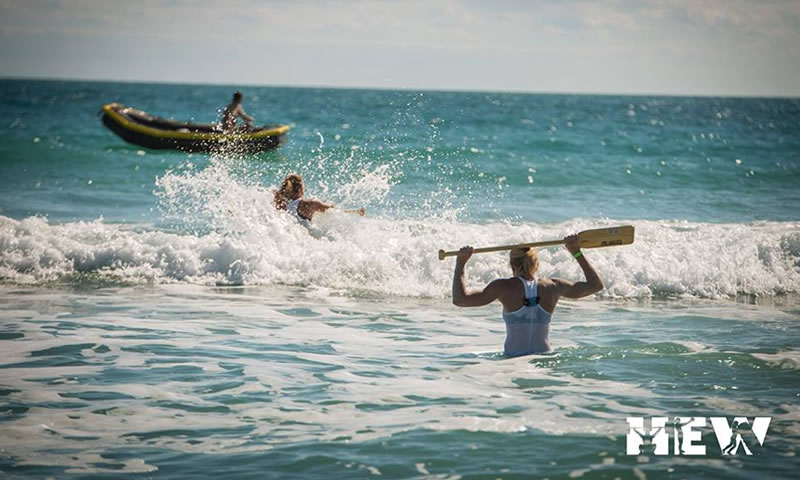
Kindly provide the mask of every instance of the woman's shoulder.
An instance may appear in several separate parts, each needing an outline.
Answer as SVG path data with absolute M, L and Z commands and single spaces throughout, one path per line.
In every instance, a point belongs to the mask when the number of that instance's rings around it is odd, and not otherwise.
M 520 280 L 521 277 L 513 276 L 511 277 L 507 277 L 496 279 L 495 282 L 497 282 L 505 284 L 514 284 L 521 283 Z
M 560 296 L 565 288 L 572 286 L 573 282 L 555 277 L 549 277 L 545 278 L 538 279 L 538 289 L 540 294 Z
M 488 284 L 498 288 L 506 289 L 515 287 L 522 284 L 519 281 L 518 277 L 509 277 L 507 278 L 499 278 L 492 281 Z
M 520 291 L 524 291 L 525 285 L 520 281 L 520 277 L 508 277 L 498 279 L 492 282 L 494 284 L 499 288 L 510 293 L 517 293 Z
M 562 280 L 558 278 L 552 277 L 545 277 L 537 279 L 538 288 L 541 292 L 541 290 L 547 290 L 554 289 L 558 288 Z
M 545 295 L 551 292 L 556 293 L 560 287 L 565 282 L 559 278 L 551 277 L 544 277 L 536 280 L 540 294 L 544 293 Z
M 300 198 L 296 200 L 300 205 L 310 205 L 308 206 L 317 205 L 323 202 L 315 198 Z

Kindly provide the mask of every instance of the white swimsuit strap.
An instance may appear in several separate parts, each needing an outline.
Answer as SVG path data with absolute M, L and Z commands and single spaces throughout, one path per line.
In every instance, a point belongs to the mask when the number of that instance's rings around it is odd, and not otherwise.
M 538 293 L 538 287 L 536 279 L 530 281 L 522 277 L 516 277 L 523 283 L 525 290 L 525 299 L 537 297 Z
M 289 211 L 293 213 L 297 213 L 297 210 L 299 206 L 300 200 L 301 199 L 294 199 L 296 200 L 291 200 L 287 202 L 286 206 L 286 210 Z
M 287 202 L 286 207 L 287 212 L 293 216 L 303 225 L 310 228 L 310 222 L 306 219 L 301 216 L 298 211 L 299 204 L 302 199 L 294 199 L 296 200 L 291 200 Z

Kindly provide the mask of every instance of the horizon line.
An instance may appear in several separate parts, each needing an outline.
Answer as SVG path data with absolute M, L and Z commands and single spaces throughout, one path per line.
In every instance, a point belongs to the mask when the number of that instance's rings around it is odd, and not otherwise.
M 499 90 L 459 88 L 411 87 L 354 86 L 301 84 L 293 85 L 262 84 L 242 83 L 238 84 L 230 83 L 212 83 L 195 81 L 145 80 L 132 80 L 68 77 L 28 76 L 12 76 L 0 75 L 0 81 L 36 81 L 106 83 L 136 84 L 173 85 L 185 85 L 219 87 L 231 87 L 240 88 L 244 87 L 263 88 L 354 90 L 377 91 L 396 91 L 446 93 L 482 93 L 536 95 L 593 96 L 646 97 L 701 98 L 767 99 L 800 100 L 800 95 L 796 96 L 773 94 L 713 94 L 691 93 L 640 93 L 606 92 L 533 91 L 521 90 Z

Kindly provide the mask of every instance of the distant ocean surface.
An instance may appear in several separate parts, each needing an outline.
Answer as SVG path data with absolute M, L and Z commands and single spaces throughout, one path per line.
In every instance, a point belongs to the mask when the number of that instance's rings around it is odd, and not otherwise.
M 794 478 L 800 465 L 800 300 L 800 99 L 644 97 L 287 88 L 13 80 L 0 80 L 0 441 L 0 475 L 36 478 L 185 477 L 215 473 L 232 478 L 739 478 Z M 502 359 L 504 331 L 499 305 L 460 310 L 450 304 L 453 260 L 439 261 L 437 250 L 554 239 L 579 230 L 625 224 L 637 227 L 634 245 L 586 251 L 607 287 L 589 300 L 562 301 L 553 319 L 554 356 Z M 260 123 L 291 125 L 284 147 L 257 155 L 213 155 L 151 150 L 128 144 L 103 127 L 97 111 L 111 101 L 177 120 L 215 121 L 235 89 L 244 93 L 244 109 Z M 745 434 L 756 455 L 722 456 L 711 428 L 702 431 L 708 454 L 702 457 L 625 455 L 626 416 L 768 416 L 773 418 L 763 448 Z M 305 176 L 306 193 L 342 207 L 317 217 L 310 231 L 271 206 L 273 188 L 291 171 Z M 509 273 L 506 254 L 482 254 L 469 261 L 467 278 L 472 289 Z M 541 275 L 580 279 L 580 268 L 563 248 L 540 250 Z M 365 218 L 341 211 L 365 206 Z

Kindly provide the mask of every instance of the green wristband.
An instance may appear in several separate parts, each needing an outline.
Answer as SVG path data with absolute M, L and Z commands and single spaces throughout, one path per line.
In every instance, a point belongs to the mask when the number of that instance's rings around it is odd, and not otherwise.
M 576 259 L 578 259 L 583 256 L 583 255 L 582 251 L 579 250 L 573 254 L 573 257 Z

